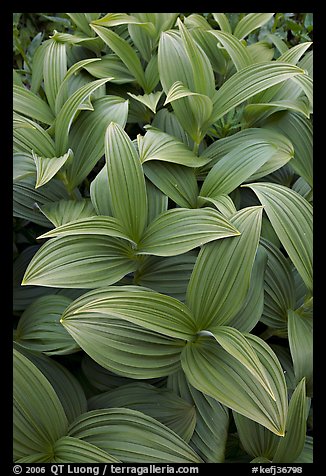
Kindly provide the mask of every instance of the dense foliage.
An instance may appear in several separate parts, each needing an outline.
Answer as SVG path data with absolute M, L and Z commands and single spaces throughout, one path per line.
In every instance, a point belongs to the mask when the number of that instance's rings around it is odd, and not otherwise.
M 312 462 L 312 189 L 312 14 L 308 13 L 15 13 L 14 17 L 13 124 L 14 276 L 14 462 L 141 462 L 145 463 L 260 462 L 291 463 Z

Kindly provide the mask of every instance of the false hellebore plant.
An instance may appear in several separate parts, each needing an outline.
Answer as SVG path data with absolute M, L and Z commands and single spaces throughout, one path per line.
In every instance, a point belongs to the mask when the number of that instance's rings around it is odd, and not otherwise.
M 41 241 L 26 245 L 15 261 L 14 306 L 18 321 L 14 334 L 14 458 L 15 462 L 142 462 L 181 463 L 257 461 L 283 463 L 311 461 L 312 331 L 312 54 L 310 41 L 291 46 L 272 33 L 249 43 L 244 39 L 270 21 L 274 13 L 246 13 L 232 28 L 226 14 L 132 13 L 67 13 L 71 28 L 65 34 L 56 31 L 35 50 L 31 71 L 14 73 L 14 216 L 22 228 L 29 226 Z

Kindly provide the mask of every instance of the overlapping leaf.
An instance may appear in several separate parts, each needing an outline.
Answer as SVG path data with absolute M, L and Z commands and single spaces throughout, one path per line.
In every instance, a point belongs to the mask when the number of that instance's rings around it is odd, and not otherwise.
M 201 249 L 188 286 L 186 303 L 194 314 L 199 329 L 206 329 L 210 324 L 219 325 L 227 324 L 235 315 L 243 304 L 249 289 L 251 272 L 258 245 L 261 223 L 262 207 L 248 207 L 238 212 L 229 221 L 240 231 L 241 235 L 207 244 Z

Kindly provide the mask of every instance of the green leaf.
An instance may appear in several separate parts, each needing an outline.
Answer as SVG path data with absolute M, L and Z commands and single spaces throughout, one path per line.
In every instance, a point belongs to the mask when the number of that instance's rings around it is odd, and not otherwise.
M 19 343 L 23 346 L 32 350 L 42 352 L 48 355 L 54 355 L 69 354 L 78 351 L 79 347 L 71 337 L 60 324 L 59 321 L 64 310 L 72 301 L 64 296 L 53 295 L 51 296 L 44 296 L 37 299 L 25 310 L 19 320 L 15 334 L 15 341 Z
M 215 21 L 217 22 L 222 32 L 230 33 L 231 35 L 232 31 L 231 26 L 227 17 L 224 13 L 212 13 L 213 16 Z
M 193 433 L 196 422 L 196 416 L 195 407 L 166 388 L 156 388 L 155 386 L 145 383 L 131 383 L 93 397 L 88 402 L 88 406 L 89 410 L 105 408 L 128 408 L 139 411 L 154 418 L 170 428 L 184 440 L 188 443 Z
M 170 429 L 153 418 L 135 410 L 114 408 L 105 410 L 95 410 L 88 412 L 74 422 L 69 431 L 69 436 L 80 438 L 99 447 L 125 463 L 156 463 L 201 463 L 199 456 L 191 449 L 189 445 Z
M 56 152 L 59 154 L 64 153 L 68 146 L 68 137 L 71 126 L 76 113 L 81 104 L 98 88 L 111 79 L 109 78 L 105 78 L 90 82 L 81 87 L 71 95 L 61 108 L 57 116 L 55 126 L 55 140 Z
M 112 209 L 110 191 L 108 177 L 107 165 L 105 165 L 100 171 L 95 178 L 91 183 L 90 188 L 90 195 L 92 203 L 98 215 L 112 216 Z
M 64 366 L 52 358 L 38 352 L 28 350 L 16 344 L 13 345 L 38 368 L 50 383 L 61 403 L 69 424 L 73 422 L 76 418 L 87 410 L 87 403 L 84 391 L 75 376 Z
M 270 395 L 275 401 L 275 398 L 264 369 L 258 357 L 248 341 L 242 333 L 236 329 L 229 326 L 217 326 L 215 327 L 210 327 L 208 332 L 207 330 L 201 331 L 203 336 L 204 335 L 208 334 L 213 336 L 221 347 L 236 359 L 245 367 Z
M 157 216 L 164 212 L 168 209 L 168 197 L 158 188 L 148 180 L 146 180 L 146 191 L 148 199 L 147 201 L 148 205 L 148 214 L 147 225 L 151 223 Z
M 185 305 L 174 298 L 149 290 L 132 286 L 114 286 L 104 289 L 98 289 L 87 293 L 68 307 L 62 316 L 62 322 L 68 329 L 76 323 L 82 318 L 84 313 L 100 315 L 104 326 L 109 326 L 110 319 L 118 318 L 142 327 L 149 330 L 168 336 L 187 340 L 192 338 L 196 331 L 191 313 Z
M 307 412 L 305 386 L 305 379 L 303 378 L 299 383 L 293 393 L 290 401 L 289 406 L 286 424 L 286 432 L 284 437 L 280 441 L 273 458 L 273 462 L 280 463 L 291 463 L 299 457 L 304 447 L 306 432 L 306 424 Z
M 73 152 L 70 148 L 65 154 L 60 157 L 56 157 L 48 158 L 37 156 L 32 150 L 33 157 L 36 167 L 37 178 L 36 181 L 35 188 L 39 188 L 49 182 L 57 173 L 67 161 L 73 159 Z
M 187 167 L 199 167 L 205 165 L 209 159 L 197 157 L 183 142 L 172 136 L 157 129 L 150 127 L 144 136 L 137 135 L 137 139 L 140 158 L 142 163 L 155 160 L 155 161 L 170 162 L 186 166 Z
M 189 252 L 180 255 L 164 258 L 166 257 L 147 256 L 135 272 L 134 281 L 135 284 L 151 288 L 156 291 L 170 296 L 184 302 L 188 283 L 198 254 L 194 252 Z
M 294 149 L 292 144 L 286 136 L 275 131 L 261 128 L 250 128 L 238 132 L 230 137 L 223 138 L 211 144 L 203 153 L 200 157 L 206 157 L 211 160 L 200 171 L 204 173 L 218 164 L 217 163 L 222 162 L 221 170 L 224 163 L 224 174 L 227 167 L 227 163 L 221 161 L 227 156 L 232 163 L 236 162 L 237 158 L 232 156 L 238 155 L 239 167 L 241 163 L 240 147 L 246 151 L 244 162 L 245 167 L 239 171 L 233 171 L 234 174 L 243 177 L 243 181 L 248 180 L 252 181 L 267 175 L 285 165 L 294 156 Z M 260 162 L 262 161 L 262 157 L 266 155 L 266 161 L 254 172 L 249 177 L 246 172 L 254 167 L 250 162 L 250 152 L 251 150 L 258 155 L 261 153 Z M 226 184 L 232 183 L 232 176 L 228 178 L 225 176 Z
M 105 16 L 92 22 L 91 26 L 94 25 L 109 27 L 126 24 L 136 24 L 140 26 L 146 30 L 150 34 L 155 34 L 155 29 L 153 24 L 149 22 L 140 22 L 135 16 L 123 13 L 107 13 Z
M 27 89 L 23 86 L 13 85 L 13 110 L 17 112 L 39 121 L 45 124 L 51 125 L 54 121 L 54 117 L 52 112 L 47 103 L 38 96 L 31 91 Z
M 129 97 L 130 96 L 137 101 L 138 101 L 148 107 L 152 112 L 156 113 L 156 108 L 159 101 L 161 97 L 163 91 L 156 91 L 158 92 L 142 95 L 136 95 L 129 92 L 128 93 Z
M 91 24 L 91 27 L 102 40 L 113 50 L 126 66 L 130 72 L 135 78 L 140 85 L 144 90 L 146 94 L 151 92 L 147 86 L 145 75 L 140 60 L 135 51 L 128 42 L 121 37 L 117 34 L 107 28 L 93 24 Z
M 79 200 L 60 200 L 56 202 L 49 203 L 40 207 L 41 211 L 52 223 L 56 227 L 60 227 L 60 226 L 70 222 L 88 217 L 94 216 L 96 213 L 91 203 L 90 199 L 83 198 Z
M 179 370 L 168 377 L 167 386 L 175 391 L 182 398 L 186 400 L 193 405 L 196 411 L 196 425 L 191 439 L 190 444 L 203 460 L 208 463 L 224 462 L 226 442 L 228 433 L 229 419 L 228 409 L 219 403 L 216 399 L 204 394 L 189 384 L 183 371 Z
M 193 91 L 211 97 L 215 91 L 215 83 L 213 70 L 209 60 L 204 50 L 195 42 L 190 33 L 178 17 L 177 24 L 179 29 L 186 53 L 190 61 L 194 83 L 194 87 Z
M 269 143 L 249 141 L 245 144 L 239 145 L 226 155 L 213 166 L 203 183 L 200 193 L 201 196 L 214 198 L 224 194 L 228 194 L 234 190 L 242 183 L 254 174 L 258 170 L 275 154 L 275 150 Z
M 246 186 L 250 187 L 258 197 L 264 208 L 271 223 L 281 242 L 305 283 L 310 291 L 312 288 L 312 206 L 302 197 L 297 193 L 290 189 L 281 185 L 269 183 L 255 183 Z
M 252 420 L 234 411 L 233 415 L 241 444 L 246 452 L 247 453 L 254 458 L 264 458 L 269 461 L 272 460 L 279 442 L 280 438 L 263 426 Z
M 304 463 L 313 463 L 313 454 L 314 456 L 313 449 L 313 437 L 312 437 L 308 435 L 306 438 L 303 450 L 298 458 L 296 458 L 295 463 L 301 464 Z
M 233 202 L 229 195 L 225 194 L 221 194 L 213 198 L 200 195 L 198 197 L 198 201 L 197 199 L 198 206 L 202 206 L 208 204 L 206 203 L 212 204 L 216 207 L 218 211 L 224 215 L 227 218 L 231 217 L 233 214 L 237 212 L 237 211 Z
M 51 157 L 55 156 L 55 149 L 53 140 L 47 132 L 39 125 L 33 121 L 14 112 L 13 115 L 14 120 L 13 141 L 14 151 L 25 152 L 31 154 L 32 149 L 38 155 L 46 157 Z
M 83 180 L 92 170 L 98 161 L 104 154 L 105 141 L 104 140 L 106 129 L 112 120 L 124 128 L 127 120 L 128 112 L 128 102 L 117 96 L 108 95 L 94 101 L 93 105 L 94 111 L 82 111 L 72 126 L 69 138 L 69 144 L 74 152 L 74 158 L 67 168 L 67 180 L 71 189 L 80 184 Z
M 198 144 L 201 142 L 211 121 L 210 120 L 213 109 L 213 104 L 211 99 L 206 95 L 194 92 L 189 89 L 180 81 L 176 81 L 167 92 L 167 97 L 164 105 L 165 105 L 171 102 L 174 110 L 178 118 L 180 123 L 193 140 Z
M 199 254 L 188 286 L 186 303 L 193 313 L 199 329 L 206 329 L 211 325 L 216 326 L 226 324 L 234 317 L 244 303 L 249 289 L 251 272 L 256 254 L 260 232 L 262 207 L 251 207 L 238 211 L 229 221 L 239 230 L 242 235 L 204 245 Z
M 241 308 L 228 324 L 229 326 L 237 329 L 242 332 L 250 332 L 256 325 L 261 318 L 264 306 L 264 281 L 267 259 L 267 254 L 261 245 L 259 245 L 253 266 L 250 282 L 250 286 L 245 300 Z
M 29 176 L 35 176 L 36 172 L 35 168 L 35 164 L 31 155 L 26 153 L 13 153 L 13 182 L 18 182 L 24 179 Z
M 280 132 L 291 141 L 294 147 L 294 157 L 291 163 L 291 165 L 297 174 L 303 177 L 312 188 L 313 184 L 313 149 L 312 126 L 310 121 L 297 112 L 289 111 L 273 115 L 264 125 L 269 128 Z
M 14 460 L 35 453 L 43 453 L 48 452 L 55 441 L 66 434 L 68 425 L 67 419 L 59 399 L 49 382 L 38 368 L 27 358 L 18 351 L 14 349 L 14 382 L 13 393 L 14 398 L 13 429 L 14 437 L 13 442 Z
M 180 356 L 185 341 L 165 336 L 142 327 L 117 316 L 110 315 L 100 312 L 87 312 L 80 311 L 77 315 L 71 316 L 67 319 L 63 318 L 62 323 L 81 348 L 99 365 L 117 375 L 134 379 L 148 379 L 162 377 L 174 372 L 180 367 Z
M 68 194 L 62 182 L 56 179 L 53 180 L 42 187 L 42 189 L 35 189 L 36 180 L 36 176 L 29 175 L 18 181 L 13 184 L 13 215 L 38 224 L 47 228 L 51 227 L 50 221 L 42 214 L 38 208 L 40 206 L 63 199 L 68 199 Z
M 274 328 L 282 328 L 286 327 L 287 314 L 288 310 L 293 308 L 295 304 L 295 287 L 290 265 L 281 251 L 277 247 L 267 240 L 261 237 L 261 243 L 267 253 L 268 257 L 264 282 L 264 309 L 262 319 L 263 323 Z
M 48 238 L 61 236 L 62 237 L 89 235 L 98 235 L 110 237 L 116 237 L 121 238 L 135 244 L 126 234 L 120 222 L 116 219 L 112 217 L 102 216 L 92 216 L 83 218 L 66 223 L 51 230 L 38 237 L 39 238 Z
M 77 26 L 80 31 L 87 35 L 92 35 L 93 33 L 89 25 L 89 24 L 91 20 L 87 18 L 88 13 L 66 13 Z
M 90 73 L 94 77 L 99 79 L 109 77 L 113 77 L 110 81 L 111 83 L 122 84 L 132 82 L 135 80 L 134 76 L 130 73 L 128 69 L 125 65 L 116 54 L 108 54 L 106 55 L 95 59 L 94 58 L 92 64 L 89 59 L 86 65 L 85 63 L 84 69 Z M 88 60 L 83 60 L 86 62 Z
M 107 452 L 88 442 L 80 439 L 69 436 L 64 436 L 55 442 L 53 449 L 53 458 L 48 462 L 59 463 L 109 463 L 120 463 L 120 461 L 107 453 Z
M 259 41 L 248 46 L 248 51 L 251 57 L 252 61 L 252 63 L 259 63 L 268 61 L 272 61 L 274 57 L 274 49 L 269 42 L 265 41 Z
M 257 338 L 261 343 L 264 353 L 262 361 L 260 353 L 258 356 L 265 367 L 267 375 L 275 397 L 275 402 L 270 395 L 243 365 L 235 358 L 216 343 L 215 339 L 200 336 L 195 343 L 188 343 L 182 353 L 181 361 L 184 372 L 191 385 L 206 394 L 216 399 L 223 404 L 243 415 L 258 422 L 278 435 L 284 435 L 284 424 L 286 412 L 286 392 L 285 381 L 280 385 L 281 379 L 284 379 L 282 370 L 275 356 L 264 342 Z
M 290 100 L 285 99 L 275 100 L 268 103 L 249 104 L 245 107 L 244 114 L 245 119 L 248 126 L 251 126 L 262 123 L 271 115 L 283 110 L 287 110 L 303 114 L 306 118 L 310 118 L 310 108 L 307 100 L 303 96 L 303 98 L 290 99 Z
M 134 271 L 136 267 L 136 263 L 128 257 L 130 253 L 130 249 L 126 243 L 118 238 L 96 235 L 84 235 L 79 236 L 65 236 L 52 239 L 43 244 L 39 251 L 35 254 L 26 271 L 22 283 L 24 285 L 37 285 L 55 287 L 78 288 L 90 289 L 115 283 L 128 273 Z
M 192 140 L 182 126 L 174 113 L 169 111 L 166 107 L 158 111 L 153 120 L 151 124 L 153 128 L 155 127 L 172 136 L 174 136 L 188 146 L 189 149 L 192 149 L 194 144 Z
M 50 37 L 59 43 L 66 43 L 69 45 L 79 45 L 90 50 L 96 54 L 99 54 L 103 47 L 103 41 L 99 38 L 91 38 L 81 33 L 79 34 L 60 33 L 54 30 L 54 34 Z
M 236 227 L 231 224 L 225 217 L 212 208 L 196 209 L 176 208 L 163 213 L 156 218 L 146 229 L 137 249 L 137 254 L 153 254 L 159 256 L 172 256 L 187 252 L 196 247 L 217 239 L 235 236 L 240 234 Z
M 297 382 L 301 381 L 304 376 L 307 387 L 307 394 L 311 396 L 313 389 L 313 321 L 312 317 L 301 316 L 299 311 L 288 310 L 288 334 L 289 344 L 293 362 L 293 366 L 296 379 Z
M 237 106 L 254 95 L 269 88 L 274 85 L 286 80 L 294 77 L 299 74 L 304 74 L 304 70 L 290 64 L 278 62 L 268 62 L 251 65 L 237 72 L 228 79 L 223 84 L 214 96 L 213 103 L 213 111 L 211 119 L 211 123 L 215 122 Z
M 158 161 L 152 161 L 143 165 L 143 169 L 145 174 L 150 180 L 158 188 L 178 205 L 185 208 L 197 208 L 197 203 L 198 187 L 196 177 L 193 168 L 183 166 L 178 164 Z
M 260 27 L 269 21 L 273 17 L 274 13 L 249 13 L 242 18 L 236 26 L 233 33 L 235 37 L 241 39 L 249 35 L 253 31 Z
M 140 239 L 146 225 L 148 209 L 147 208 L 147 198 L 145 180 L 140 160 L 132 141 L 120 125 L 111 122 L 107 129 L 105 137 L 105 150 L 111 199 L 111 203 L 113 214 L 122 224 L 126 233 L 136 242 Z
M 224 47 L 231 58 L 238 72 L 245 67 L 252 65 L 253 61 L 249 52 L 248 48 L 244 46 L 242 42 L 233 35 L 229 33 L 221 31 L 215 30 L 210 30 L 210 33 L 214 35 Z
M 53 112 L 55 112 L 55 104 L 57 95 L 61 84 L 67 71 L 67 63 L 66 44 L 57 42 L 52 38 L 47 44 L 44 56 L 43 72 L 44 82 L 44 89 L 49 105 Z M 60 153 L 63 151 L 57 151 Z

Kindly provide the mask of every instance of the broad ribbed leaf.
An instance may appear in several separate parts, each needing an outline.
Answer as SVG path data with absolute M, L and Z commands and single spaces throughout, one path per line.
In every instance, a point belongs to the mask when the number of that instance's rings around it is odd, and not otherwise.
M 54 122 L 54 117 L 52 112 L 47 103 L 38 96 L 29 90 L 22 86 L 14 85 L 13 88 L 13 110 L 17 112 L 46 124 L 50 125 Z
M 261 243 L 267 253 L 268 257 L 264 282 L 264 308 L 262 320 L 265 324 L 274 328 L 286 328 L 287 313 L 288 309 L 292 309 L 295 305 L 295 287 L 290 265 L 282 252 L 268 240 L 261 238 Z
M 221 347 L 236 359 L 245 367 L 270 395 L 274 400 L 275 398 L 267 377 L 265 370 L 255 352 L 243 334 L 236 329 L 229 326 L 217 326 L 215 327 L 210 327 L 210 331 L 202 331 L 203 335 L 209 334 L 213 336 Z
M 252 59 L 252 63 L 259 63 L 268 61 L 272 61 L 274 57 L 274 49 L 270 43 L 266 41 L 258 41 L 258 42 L 248 45 L 248 51 Z
M 243 17 L 236 26 L 234 30 L 234 36 L 240 39 L 244 38 L 248 35 L 253 31 L 266 23 L 273 17 L 274 13 L 250 13 Z
M 262 246 L 259 245 L 257 251 L 251 274 L 249 291 L 242 306 L 235 316 L 231 320 L 228 325 L 237 329 L 242 332 L 249 332 L 253 329 L 260 319 L 262 315 L 264 306 L 264 281 L 267 259 L 267 255 Z
M 264 126 L 277 131 L 281 132 L 284 136 L 289 138 L 293 145 L 295 153 L 291 165 L 297 174 L 303 177 L 312 188 L 313 184 L 313 139 L 312 135 L 313 131 L 311 122 L 300 114 L 296 112 L 289 111 L 287 112 L 279 113 L 270 118 Z
M 143 137 L 139 135 L 137 139 L 140 158 L 142 163 L 155 160 L 156 161 L 170 162 L 175 163 L 189 167 L 199 167 L 205 165 L 208 161 L 208 159 L 196 156 L 185 144 L 174 137 L 158 130 L 154 128 L 150 128 Z
M 169 111 L 167 108 L 163 108 L 158 111 L 153 120 L 151 124 L 153 128 L 157 128 L 170 135 L 175 137 L 181 141 L 186 145 L 187 145 L 189 149 L 192 149 L 194 144 L 192 140 L 182 126 L 174 113 Z
M 223 177 L 227 184 L 233 181 L 233 173 L 237 177 L 241 176 L 244 180 L 249 179 L 252 181 L 267 175 L 285 165 L 294 156 L 294 149 L 292 144 L 285 135 L 269 130 L 261 128 L 252 128 L 243 130 L 229 137 L 223 138 L 211 144 L 203 153 L 200 157 L 206 157 L 211 160 L 202 169 L 203 173 L 214 167 L 217 163 L 222 161 L 227 155 L 232 164 L 237 158 L 230 159 L 234 155 L 238 155 L 240 171 L 234 170 L 231 177 Z M 246 170 L 250 170 L 254 166 L 250 161 L 250 153 L 251 151 L 257 155 L 257 160 L 262 161 L 262 156 L 266 156 L 266 160 L 262 166 L 257 168 L 256 172 L 253 172 L 251 176 L 247 176 Z M 243 162 L 245 167 L 241 168 L 241 157 L 239 153 L 241 147 L 246 153 Z M 224 170 L 227 164 L 224 161 Z
M 117 237 L 134 243 L 126 234 L 122 226 L 118 220 L 112 217 L 102 216 L 92 216 L 83 218 L 61 225 L 37 238 L 48 238 L 61 236 L 64 237 L 86 235 L 98 235 L 110 237 Z
M 126 242 L 117 238 L 97 235 L 85 236 L 65 236 L 52 239 L 43 244 L 30 263 L 25 273 L 22 284 L 27 285 L 34 284 L 43 286 L 73 288 L 83 288 L 90 289 L 115 283 L 128 273 L 134 271 L 137 264 L 127 256 L 131 252 Z
M 43 75 L 44 79 L 44 89 L 49 105 L 53 112 L 55 111 L 55 101 L 61 84 L 67 71 L 67 61 L 66 44 L 54 40 L 50 40 L 46 47 L 44 55 Z M 64 151 L 57 151 L 60 153 Z
M 157 216 L 164 212 L 168 209 L 168 197 L 158 188 L 150 181 L 146 179 L 146 191 L 148 199 L 147 201 L 148 205 L 147 225 L 151 223 Z
M 41 86 L 43 79 L 43 74 L 44 56 L 46 51 L 47 45 L 50 40 L 46 40 L 41 44 L 37 47 L 34 53 L 32 61 L 32 70 L 31 87 L 31 91 L 36 94 L 39 90 Z
M 63 317 L 62 324 L 80 346 L 96 363 L 117 375 L 134 379 L 148 379 L 166 376 L 180 368 L 180 355 L 186 341 L 165 336 L 159 333 L 146 329 L 129 321 L 114 315 L 110 315 L 100 312 L 91 312 L 81 311 L 67 319 Z
M 313 389 L 313 319 L 310 317 L 303 316 L 297 311 L 288 310 L 288 337 L 293 363 L 293 367 L 297 383 L 304 377 L 307 385 L 307 394 L 311 396 Z
M 213 105 L 213 111 L 211 119 L 212 124 L 222 117 L 228 112 L 246 100 L 258 93 L 274 85 L 286 80 L 294 77 L 299 74 L 304 74 L 304 70 L 290 64 L 279 62 L 267 62 L 252 65 L 242 69 L 229 78 L 220 88 L 214 96 Z
M 187 288 L 190 277 L 192 271 L 198 254 L 192 251 L 192 252 L 182 254 L 177 256 L 165 257 L 147 256 L 135 272 L 134 283 L 143 286 L 148 287 L 156 291 L 173 297 L 183 302 L 184 302 Z
M 14 183 L 24 179 L 29 176 L 35 176 L 36 173 L 35 164 L 31 154 L 23 153 L 24 152 L 13 153 L 13 169 L 12 167 L 13 175 L 13 181 Z
M 171 103 L 180 123 L 193 140 L 198 144 L 201 142 L 211 121 L 210 120 L 213 109 L 213 104 L 211 99 L 209 96 L 199 93 L 194 92 L 189 89 L 180 81 L 176 81 L 167 92 L 167 96 L 164 105 Z
M 197 201 L 198 206 L 203 206 L 207 204 L 213 204 L 219 212 L 223 214 L 227 218 L 228 218 L 235 214 L 237 211 L 233 202 L 229 195 L 225 194 L 220 194 L 213 198 L 205 196 L 199 195 Z
M 116 33 L 109 29 L 105 27 L 93 24 L 91 24 L 91 27 L 96 33 L 120 58 L 129 70 L 146 93 L 152 92 L 148 89 L 144 72 L 140 60 L 135 51 L 128 42 L 121 37 Z
M 63 199 L 69 199 L 68 194 L 62 182 L 56 179 L 54 179 L 45 185 L 40 189 L 35 189 L 36 179 L 36 175 L 29 175 L 18 181 L 14 182 L 13 187 L 13 215 L 38 224 L 47 228 L 51 228 L 51 223 L 41 212 L 36 206 L 40 206 Z
M 125 65 L 116 54 L 110 54 L 92 60 L 94 61 L 91 64 L 89 59 L 88 62 L 84 67 L 92 76 L 99 79 L 108 77 L 112 77 L 110 82 L 118 84 L 123 84 L 132 82 L 135 80 L 134 76 L 130 73 L 128 69 Z
M 79 200 L 61 200 L 47 204 L 41 207 L 40 208 L 42 212 L 52 223 L 55 227 L 59 227 L 73 221 L 96 215 L 96 213 L 90 200 L 91 199 L 83 198 Z
M 84 313 L 92 314 L 93 313 L 102 315 L 103 326 L 107 325 L 106 320 L 117 318 L 142 327 L 151 331 L 157 332 L 167 336 L 189 340 L 196 332 L 192 316 L 189 310 L 184 304 L 173 298 L 144 288 L 140 288 L 132 286 L 113 286 L 108 288 L 95 290 L 85 294 L 79 299 L 75 300 L 73 304 L 67 308 L 62 317 L 62 323 L 69 329 L 71 325 L 78 324 L 80 314 L 81 319 Z
M 106 129 L 112 120 L 124 128 L 127 120 L 128 112 L 128 102 L 117 96 L 108 95 L 102 98 L 95 100 L 93 104 L 94 111 L 83 111 L 72 126 L 69 139 L 69 144 L 74 153 L 74 160 L 68 165 L 67 174 L 67 178 L 69 185 L 72 189 L 82 181 L 92 170 L 97 162 L 104 154 L 104 149 L 105 143 L 104 139 Z
M 292 395 L 289 406 L 286 424 L 286 432 L 284 438 L 281 439 L 279 443 L 272 461 L 278 463 L 291 463 L 299 457 L 304 446 L 306 433 L 306 424 L 307 412 L 305 384 L 305 379 L 303 378 L 299 383 Z
M 47 132 L 39 125 L 33 121 L 14 112 L 13 115 L 14 122 L 13 135 L 13 151 L 24 152 L 31 154 L 32 149 L 38 155 L 46 157 L 51 157 L 55 156 L 55 149 L 53 140 Z
M 14 437 L 13 442 L 14 460 L 35 453 L 39 453 L 48 452 L 52 444 L 67 432 L 68 422 L 62 406 L 58 397 L 49 382 L 38 368 L 27 358 L 18 351 L 14 349 L 14 385 L 13 389 L 14 395 L 14 402 L 13 427 Z
M 206 394 L 216 399 L 223 404 L 243 415 L 258 422 L 278 435 L 284 435 L 284 426 L 286 411 L 286 391 L 285 382 L 279 389 L 277 386 L 281 377 L 284 379 L 282 370 L 271 351 L 267 354 L 265 347 L 264 359 L 258 354 L 262 364 L 266 368 L 266 372 L 276 400 L 272 399 L 270 395 L 243 365 L 235 358 L 216 343 L 215 339 L 200 336 L 195 343 L 188 343 L 182 353 L 181 362 L 187 378 L 191 385 Z
M 226 443 L 228 431 L 229 421 L 228 409 L 219 403 L 216 399 L 204 394 L 189 384 L 183 371 L 179 370 L 168 377 L 167 385 L 182 398 L 186 400 L 193 405 L 196 411 L 196 424 L 193 435 L 190 441 L 190 444 L 198 454 L 202 457 L 205 462 L 211 463 L 224 462 Z
M 73 152 L 70 148 L 65 154 L 60 157 L 51 157 L 53 158 L 40 157 L 32 152 L 34 161 L 36 166 L 36 172 L 37 176 L 36 181 L 35 188 L 38 188 L 44 185 L 51 180 L 67 161 L 73 159 Z
M 53 458 L 47 462 L 60 463 L 109 463 L 120 463 L 120 461 L 107 453 L 107 452 L 86 441 L 68 436 L 64 436 L 55 442 L 53 449 Z
M 149 163 L 145 163 L 143 166 L 144 173 L 158 188 L 178 205 L 185 208 L 196 208 L 197 206 L 198 187 L 195 173 L 193 168 L 171 163 L 156 161 L 152 161 Z
M 156 388 L 155 386 L 145 383 L 131 383 L 93 397 L 88 401 L 88 406 L 89 410 L 104 408 L 128 408 L 139 411 L 156 419 L 171 429 L 188 443 L 193 433 L 196 422 L 196 416 L 195 407 L 166 388 Z
M 280 438 L 263 426 L 252 420 L 234 411 L 233 415 L 241 444 L 247 453 L 254 458 L 265 458 L 270 461 L 271 461 L 273 457 L 280 439 Z
M 313 447 L 313 437 L 308 435 L 307 434 L 305 441 L 304 447 L 300 455 L 296 458 L 295 463 L 299 464 L 306 463 L 313 463 L 313 458 L 314 454 Z
M 91 183 L 90 188 L 90 195 L 92 203 L 98 215 L 112 216 L 113 212 L 112 211 L 110 191 L 108 177 L 107 165 L 104 166 Z
M 260 232 L 262 207 L 251 207 L 238 211 L 229 221 L 241 232 L 240 236 L 207 244 L 201 249 L 198 257 L 188 286 L 186 303 L 194 314 L 199 329 L 205 329 L 212 325 L 216 326 L 226 324 L 234 317 L 244 303 L 249 289 L 251 272 L 256 254 Z
M 87 18 L 88 13 L 67 13 L 67 14 L 76 25 L 77 25 L 78 29 L 87 35 L 93 35 L 93 33 L 89 25 L 90 21 L 95 20 L 95 18 L 91 19 Z
M 190 61 L 192 70 L 194 85 L 193 91 L 211 97 L 215 91 L 215 83 L 213 70 L 209 60 L 204 50 L 195 42 L 187 28 L 186 28 L 178 17 L 177 24 L 179 29 L 186 53 Z
M 15 344 L 13 345 L 36 366 L 50 383 L 61 403 L 69 424 L 73 422 L 76 418 L 87 410 L 87 403 L 84 391 L 77 379 L 67 368 L 55 360 L 39 352 L 33 352 Z
M 286 187 L 281 185 L 269 183 L 256 183 L 248 185 L 258 197 L 264 208 L 271 223 L 281 242 L 305 283 L 310 291 L 312 288 L 312 206 L 301 195 Z
M 187 252 L 194 248 L 210 241 L 228 237 L 232 237 L 240 234 L 236 227 L 229 222 L 225 217 L 215 210 L 211 208 L 196 209 L 176 208 L 163 213 L 156 218 L 147 228 L 138 247 L 138 254 L 153 254 L 159 256 L 172 256 Z
M 223 194 L 229 194 L 258 170 L 274 155 L 275 149 L 269 143 L 249 141 L 245 144 L 236 147 L 214 165 L 208 174 L 204 182 L 200 191 L 201 196 L 213 198 Z
M 210 33 L 212 34 L 219 40 L 230 56 L 237 70 L 238 71 L 254 63 L 248 49 L 244 46 L 242 42 L 238 40 L 235 36 L 229 33 L 221 31 L 215 30 L 211 30 Z
M 56 153 L 58 154 L 65 153 L 68 147 L 68 137 L 71 126 L 76 113 L 81 104 L 98 88 L 106 83 L 111 78 L 104 78 L 85 84 L 72 94 L 64 104 L 57 116 L 55 124 L 55 139 Z
M 145 180 L 139 157 L 131 140 L 121 126 L 112 122 L 107 129 L 105 137 L 105 153 L 106 157 L 112 209 L 114 217 L 119 219 L 126 232 L 136 243 L 141 237 L 147 221 L 147 198 Z
M 232 29 L 228 19 L 226 15 L 223 13 L 212 13 L 213 16 L 215 21 L 217 22 L 222 32 L 230 33 L 231 34 L 232 33 Z
M 71 303 L 71 299 L 64 296 L 53 295 L 49 296 L 44 296 L 37 299 L 26 309 L 20 318 L 15 333 L 15 341 L 27 348 L 44 353 L 48 355 L 54 355 L 69 354 L 78 351 L 79 347 L 59 322 L 61 315 L 67 306 Z
M 60 33 L 56 31 L 51 37 L 51 38 L 60 43 L 65 43 L 69 45 L 79 45 L 90 50 L 96 54 L 98 54 L 104 46 L 102 39 L 97 37 L 95 38 L 91 38 L 88 36 L 86 36 L 82 33 L 74 34 L 74 35 L 67 33 Z
M 92 22 L 92 25 L 98 25 L 102 26 L 109 27 L 126 24 L 136 24 L 143 27 L 147 31 L 151 34 L 155 34 L 155 29 L 153 24 L 149 22 L 141 22 L 135 17 L 131 15 L 123 13 L 107 13 L 105 16 Z
M 248 127 L 254 126 L 262 123 L 271 115 L 276 113 L 276 112 L 289 110 L 290 111 L 302 113 L 306 118 L 310 118 L 310 107 L 306 97 L 301 97 L 299 98 L 291 99 L 287 100 L 287 99 L 274 100 L 268 103 L 249 104 L 245 107 L 244 114 L 245 119 Z
M 136 95 L 129 92 L 128 93 L 129 97 L 130 96 L 137 101 L 138 101 L 148 107 L 152 112 L 156 113 L 156 108 L 161 96 L 163 91 L 157 91 L 157 92 L 149 94 L 141 95 Z
M 202 461 L 186 442 L 170 429 L 153 418 L 135 410 L 114 408 L 106 410 L 95 410 L 88 412 L 78 419 L 70 426 L 69 435 L 86 441 L 99 447 L 125 463 L 198 463 Z

